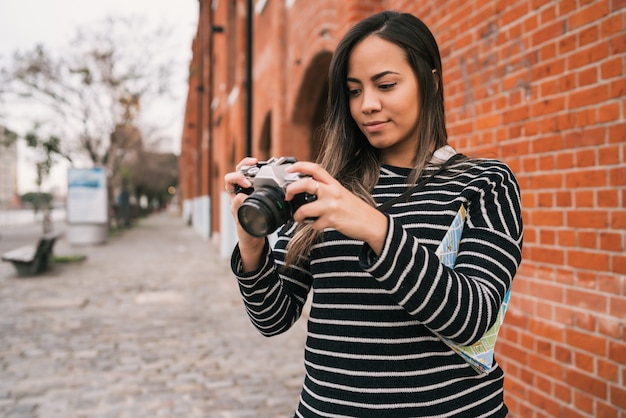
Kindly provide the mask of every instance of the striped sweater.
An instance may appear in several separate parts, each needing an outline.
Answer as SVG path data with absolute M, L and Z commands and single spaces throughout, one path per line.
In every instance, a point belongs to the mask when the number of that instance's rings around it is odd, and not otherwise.
M 519 187 L 508 166 L 495 160 L 477 159 L 458 162 L 437 176 L 405 203 L 397 203 L 387 213 L 389 226 L 381 253 L 377 257 L 366 244 L 346 237 L 334 230 L 325 230 L 323 241 L 313 246 L 307 264 L 301 268 L 281 269 L 291 230 L 285 226 L 272 250 L 267 243 L 264 258 L 256 271 L 239 274 L 241 264 L 238 247 L 234 249 L 231 266 L 237 277 L 249 317 L 263 335 L 269 336 L 285 332 L 299 318 L 309 291 L 313 291 L 305 353 L 306 372 L 296 417 L 504 417 L 508 411 L 503 401 L 503 371 L 496 365 L 488 375 L 480 375 L 438 338 L 434 332 L 464 346 L 476 342 L 493 323 L 521 260 L 522 226 Z M 443 266 L 434 253 L 461 205 L 468 211 L 454 270 Z M 407 190 L 408 169 L 383 165 L 378 183 L 372 194 L 379 205 Z

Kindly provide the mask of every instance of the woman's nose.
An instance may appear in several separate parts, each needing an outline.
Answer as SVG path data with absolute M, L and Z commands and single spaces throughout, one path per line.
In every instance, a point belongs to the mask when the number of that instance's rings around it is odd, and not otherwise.
M 380 100 L 376 92 L 364 90 L 362 94 L 362 100 L 361 109 L 364 114 L 369 114 L 381 110 L 382 105 Z

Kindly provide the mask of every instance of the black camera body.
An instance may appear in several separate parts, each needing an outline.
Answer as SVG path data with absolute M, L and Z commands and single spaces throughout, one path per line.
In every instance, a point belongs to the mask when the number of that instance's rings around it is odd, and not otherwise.
M 253 185 L 249 188 L 236 187 L 234 192 L 249 194 L 238 210 L 238 219 L 240 224 L 248 234 L 258 237 L 267 236 L 284 224 L 293 219 L 293 213 L 304 204 L 316 200 L 317 196 L 306 193 L 297 194 L 291 201 L 285 201 L 285 190 L 288 185 L 302 178 L 310 176 L 286 172 L 287 168 L 297 161 L 294 157 L 278 157 L 250 166 L 243 166 L 240 170 Z

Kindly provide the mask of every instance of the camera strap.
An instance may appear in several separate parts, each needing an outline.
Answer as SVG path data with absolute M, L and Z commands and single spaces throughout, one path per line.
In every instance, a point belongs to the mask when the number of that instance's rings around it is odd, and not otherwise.
M 399 196 L 395 198 L 389 200 L 385 202 L 381 205 L 376 208 L 381 212 L 385 212 L 395 204 L 402 201 L 406 202 L 411 195 L 423 189 L 428 182 L 441 173 L 446 169 L 453 163 L 458 160 L 464 155 L 457 153 L 451 157 L 444 163 L 442 164 L 436 172 L 420 181 L 413 187 L 407 190 Z

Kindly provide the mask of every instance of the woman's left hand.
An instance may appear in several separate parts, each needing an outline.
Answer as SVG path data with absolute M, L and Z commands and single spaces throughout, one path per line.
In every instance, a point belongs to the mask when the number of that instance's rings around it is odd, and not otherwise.
M 320 231 L 326 228 L 332 228 L 351 238 L 367 242 L 376 254 L 380 253 L 387 232 L 388 222 L 386 216 L 344 187 L 325 170 L 317 164 L 310 162 L 297 162 L 288 168 L 288 172 L 311 176 L 303 178 L 289 185 L 286 189 L 285 200 L 290 201 L 296 194 L 307 193 L 318 196 L 316 200 L 302 205 L 294 214 L 294 220 L 299 223 L 309 222 L 314 230 Z M 310 219 L 315 219 L 311 223 Z

